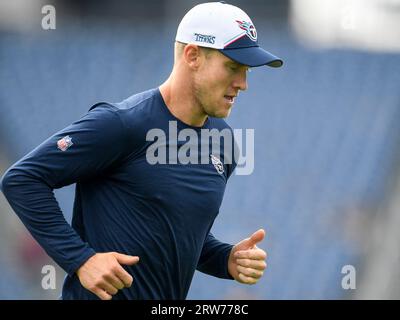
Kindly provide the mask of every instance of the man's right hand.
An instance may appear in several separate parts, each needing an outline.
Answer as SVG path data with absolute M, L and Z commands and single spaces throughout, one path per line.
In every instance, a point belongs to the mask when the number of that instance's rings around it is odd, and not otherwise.
M 125 287 L 130 287 L 134 278 L 120 265 L 131 265 L 136 264 L 139 260 L 139 256 L 131 256 L 114 252 L 109 252 L 107 253 L 97 253 L 87 260 L 76 272 L 77 275 L 83 287 L 90 291 L 103 300 L 111 300 L 113 295 Z

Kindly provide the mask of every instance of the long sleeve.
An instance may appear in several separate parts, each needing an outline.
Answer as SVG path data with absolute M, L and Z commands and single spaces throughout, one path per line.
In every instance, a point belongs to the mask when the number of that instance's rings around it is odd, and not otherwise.
M 59 188 L 102 173 L 123 156 L 125 139 L 123 126 L 118 114 L 111 106 L 103 104 L 93 109 L 76 122 L 52 136 L 12 166 L 4 175 L 0 185 L 5 196 L 13 209 L 29 231 L 52 259 L 71 275 L 95 252 L 66 221 L 54 196 L 53 189 Z
M 228 269 L 228 261 L 230 253 L 233 247 L 233 245 L 222 242 L 215 238 L 211 232 L 209 232 L 204 242 L 200 258 L 196 269 L 202 272 L 219 278 L 228 279 L 233 279 L 233 277 L 229 274 Z M 226 174 L 228 180 L 235 169 L 237 164 L 237 160 L 233 157 L 230 164 L 224 164 L 227 170 Z M 235 140 L 233 140 L 232 149 L 238 148 L 237 144 Z M 233 130 L 232 133 L 233 136 Z
M 233 245 L 224 243 L 216 239 L 211 232 L 209 232 L 204 243 L 200 258 L 197 266 L 197 270 L 210 275 L 220 278 L 229 279 L 233 279 L 228 271 L 228 261 L 229 255 L 232 249 Z

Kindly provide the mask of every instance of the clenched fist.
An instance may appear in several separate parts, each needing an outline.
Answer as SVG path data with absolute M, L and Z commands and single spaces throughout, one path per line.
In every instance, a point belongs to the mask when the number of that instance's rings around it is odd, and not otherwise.
M 87 260 L 76 272 L 82 286 L 96 295 L 103 300 L 111 300 L 113 295 L 125 287 L 129 287 L 132 285 L 133 277 L 120 265 L 132 265 L 138 263 L 140 257 L 136 256 L 131 256 L 114 252 L 110 252 L 106 253 L 97 253 Z

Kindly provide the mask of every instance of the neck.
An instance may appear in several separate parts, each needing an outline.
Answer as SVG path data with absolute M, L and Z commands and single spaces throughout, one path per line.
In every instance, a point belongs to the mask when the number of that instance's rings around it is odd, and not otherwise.
M 170 76 L 159 88 L 164 101 L 170 112 L 181 121 L 190 126 L 199 127 L 203 126 L 207 118 L 207 114 L 205 114 L 194 94 L 194 89 L 190 80 L 186 81 L 189 77 L 177 76 L 176 71 L 174 69 Z

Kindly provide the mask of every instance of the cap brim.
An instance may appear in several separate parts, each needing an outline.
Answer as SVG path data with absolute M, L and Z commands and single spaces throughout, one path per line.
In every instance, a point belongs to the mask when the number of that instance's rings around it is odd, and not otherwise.
M 219 51 L 226 56 L 231 59 L 241 64 L 246 65 L 252 67 L 256 67 L 265 65 L 276 68 L 283 66 L 283 61 L 279 58 L 261 48 L 262 47 L 255 46 L 253 47 L 238 48 L 226 49 L 220 49 Z

